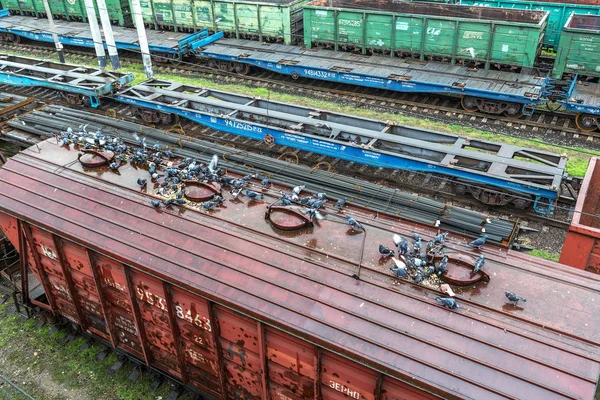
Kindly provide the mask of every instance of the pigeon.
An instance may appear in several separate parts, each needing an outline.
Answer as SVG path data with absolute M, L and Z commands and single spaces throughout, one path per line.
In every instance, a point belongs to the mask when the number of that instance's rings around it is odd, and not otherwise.
M 242 189 L 240 188 L 238 189 L 234 189 L 230 191 L 231 195 L 232 195 L 233 199 L 237 199 Z
M 300 192 L 302 192 L 306 186 L 304 183 L 303 185 L 297 186 L 292 189 L 292 195 L 296 195 L 296 196 L 300 194 Z
M 445 232 L 443 233 L 438 235 L 433 238 L 432 241 L 435 244 L 442 244 L 444 243 L 449 232 Z
M 419 237 L 413 244 L 413 251 L 415 252 L 419 252 L 422 246 L 422 244 L 420 236 Z
M 427 266 L 424 271 L 424 275 L 428 277 L 434 274 L 435 270 L 436 269 L 432 266 Z
M 343 199 L 340 199 L 336 202 L 335 209 L 338 211 L 345 206 L 346 202 L 346 198 L 341 198 Z
M 441 259 L 436 267 L 436 272 L 438 276 L 439 276 L 447 272 L 448 268 L 447 263 L 448 265 L 448 255 L 444 255 L 442 259 L 442 261 Z
M 480 255 L 476 260 L 474 266 L 473 273 L 477 273 L 484 265 L 485 263 L 485 259 L 484 255 Z
M 324 205 L 328 200 L 326 199 L 320 199 L 322 200 L 317 200 L 312 203 L 312 207 L 316 209 L 318 209 Z
M 422 273 L 418 272 L 412 278 L 413 281 L 417 283 L 419 283 L 423 282 L 426 278 Z
M 262 180 L 261 183 L 262 187 L 266 189 L 268 189 L 271 185 L 270 181 L 269 181 L 268 177 L 265 176 Z
M 417 267 L 422 267 L 427 265 L 427 261 L 419 258 L 413 257 L 409 257 L 408 259 Z
M 119 164 L 115 162 L 111 162 L 113 163 L 110 163 L 109 167 L 111 170 L 118 171 L 119 167 Z
M 390 270 L 396 277 L 401 278 L 406 278 L 408 275 L 408 271 L 405 269 L 396 267 L 394 268 L 390 268 Z
M 176 199 L 182 199 L 185 193 L 185 190 L 182 188 L 176 195 Z
M 353 231 L 364 231 L 364 229 L 362 225 L 349 215 L 346 215 L 348 225 L 350 225 Z
M 316 219 L 320 220 L 324 219 L 324 217 L 315 207 L 311 207 L 311 208 L 304 210 L 303 213 L 308 215 L 311 219 Z
M 393 237 L 393 241 L 397 248 L 400 255 L 401 254 L 402 255 L 408 253 L 408 241 L 400 237 L 400 235 L 394 234 Z
M 515 305 L 517 305 L 519 301 L 527 302 L 526 301 L 526 299 L 518 296 L 515 294 L 509 291 L 505 291 L 505 295 L 508 300 Z
M 476 239 L 471 242 L 468 243 L 469 246 L 474 247 L 478 249 L 482 249 L 481 248 L 486 242 L 487 234 L 485 234 L 480 237 L 481 238 Z
M 181 198 L 176 198 L 175 201 L 176 204 L 181 205 L 187 204 L 187 201 L 185 199 Z
M 158 200 L 152 200 L 151 203 L 154 208 L 159 208 L 161 204 L 162 203 Z
M 215 153 L 215 155 L 213 155 L 211 160 L 208 166 L 208 170 L 213 174 L 217 172 L 218 168 L 218 157 Z
M 454 309 L 461 308 L 456 300 L 452 298 L 448 298 L 436 297 L 435 300 L 442 304 L 445 307 L 450 309 Z
M 146 187 L 147 185 L 147 181 L 146 179 L 138 178 L 137 180 L 137 184 L 142 188 Z
M 209 201 L 202 203 L 202 207 L 206 210 L 213 210 L 216 208 L 217 204 L 215 201 Z
M 244 194 L 252 200 L 250 201 L 254 201 L 263 199 L 264 195 L 250 190 L 244 190 Z
M 326 193 L 317 193 L 312 195 L 318 200 L 322 200 L 326 199 Z
M 412 232 L 412 237 L 415 242 L 420 242 L 422 239 L 422 237 L 416 233 L 414 232 Z
M 395 252 L 386 247 L 381 244 L 379 244 L 379 253 L 380 253 L 382 257 L 386 257 L 393 256 Z

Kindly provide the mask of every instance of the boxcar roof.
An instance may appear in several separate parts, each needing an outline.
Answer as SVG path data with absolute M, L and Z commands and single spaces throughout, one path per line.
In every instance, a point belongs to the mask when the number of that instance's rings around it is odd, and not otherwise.
M 599 276 L 508 251 L 497 246 L 484 246 L 490 282 L 456 292 L 461 308 L 453 312 L 441 307 L 434 300 L 439 291 L 390 276 L 389 263 L 379 261 L 378 243 L 391 245 L 392 231 L 407 237 L 415 230 L 427 239 L 436 233 L 425 227 L 403 225 L 391 218 L 374 218 L 355 210 L 349 211 L 366 227 L 366 233 L 351 233 L 342 215 L 326 208 L 326 217 L 310 230 L 283 233 L 272 228 L 264 218 L 267 203 L 279 198 L 275 189 L 266 193 L 265 202 L 227 201 L 224 207 L 210 214 L 190 207 L 156 210 L 149 204 L 154 195 L 141 192 L 135 180 L 148 174 L 125 164 L 117 174 L 105 168 L 84 171 L 77 161 L 78 151 L 58 146 L 52 138 L 13 157 L 0 171 L 0 210 L 195 292 L 371 366 L 391 376 L 446 397 L 482 399 L 509 398 L 546 399 L 563 398 L 592 399 L 600 372 L 600 345 Z M 447 251 L 469 253 L 465 238 L 450 234 Z M 505 303 L 504 290 L 510 290 L 528 299 L 517 307 Z M 361 263 L 360 280 L 352 277 Z

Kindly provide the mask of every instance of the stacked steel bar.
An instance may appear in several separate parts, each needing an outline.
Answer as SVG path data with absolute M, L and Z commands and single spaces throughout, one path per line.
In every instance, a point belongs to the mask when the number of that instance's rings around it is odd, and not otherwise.
M 224 166 L 246 173 L 250 170 L 259 170 L 272 175 L 272 181 L 292 186 L 306 182 L 309 189 L 313 191 L 326 192 L 329 197 L 334 199 L 347 197 L 352 204 L 367 207 L 378 212 L 396 215 L 407 220 L 432 225 L 439 225 L 440 229 L 455 231 L 477 236 L 481 234 L 483 227 L 492 241 L 510 243 L 516 230 L 514 222 L 496 219 L 488 220 L 487 215 L 435 201 L 415 194 L 407 193 L 388 187 L 318 169 L 314 169 L 261 155 L 244 152 L 198 139 L 189 138 L 184 140 L 182 136 L 124 121 L 99 115 L 61 107 L 50 106 L 20 117 L 9 123 L 10 127 L 42 137 L 47 137 L 70 128 L 76 131 L 85 126 L 87 131 L 100 130 L 104 133 L 117 135 L 130 142 L 135 143 L 134 134 L 142 135 L 165 144 L 184 147 L 174 151 L 184 157 L 194 157 L 206 163 L 214 153 L 225 157 Z

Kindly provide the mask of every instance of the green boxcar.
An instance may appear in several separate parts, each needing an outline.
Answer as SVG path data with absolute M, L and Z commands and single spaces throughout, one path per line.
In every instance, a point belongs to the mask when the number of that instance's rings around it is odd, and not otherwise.
M 461 0 L 460 4 L 464 5 L 518 9 L 545 11 L 549 12 L 548 24 L 545 33 L 543 45 L 548 48 L 556 48 L 559 42 L 562 29 L 571 13 L 596 15 L 600 15 L 600 6 L 569 4 L 534 1 L 508 0 Z
M 289 45 L 302 38 L 302 7 L 310 0 L 277 0 L 257 2 L 243 1 L 203 0 L 150 0 L 141 2 L 143 18 L 146 24 L 150 27 L 158 29 L 169 29 L 183 31 L 194 31 L 206 28 L 213 31 L 223 31 L 226 35 L 239 38 L 248 38 L 269 41 L 281 41 Z
M 493 64 L 505 66 L 533 66 L 540 49 L 548 16 L 547 12 L 513 10 L 504 10 L 493 8 L 408 2 L 380 3 L 380 10 L 366 10 L 370 3 L 366 1 L 354 2 L 352 7 L 340 0 L 316 0 L 304 7 L 304 43 L 306 47 L 321 46 L 349 50 L 361 50 L 363 54 L 373 52 L 403 56 L 418 57 L 422 60 L 439 59 L 452 62 L 463 60 L 485 63 L 486 68 Z
M 53 15 L 56 18 L 77 21 L 87 21 L 87 14 L 84 0 L 49 0 L 49 4 Z M 111 20 L 115 25 L 126 26 L 133 26 L 129 0 L 105 0 L 109 16 Z M 43 0 L 7 0 L 6 6 L 12 14 L 31 15 L 41 17 L 45 17 L 45 9 Z M 94 4 L 98 16 L 98 8 L 96 2 Z
M 588 77 L 600 77 L 600 16 L 588 15 L 572 14 L 567 21 L 563 29 L 552 74 L 554 78 L 558 79 L 562 78 L 564 74 L 577 74 Z

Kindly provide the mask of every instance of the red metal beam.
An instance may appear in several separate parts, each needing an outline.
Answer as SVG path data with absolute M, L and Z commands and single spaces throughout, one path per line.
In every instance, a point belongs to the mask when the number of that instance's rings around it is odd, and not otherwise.
M 110 339 L 113 348 L 116 348 L 115 333 L 113 327 L 112 321 L 110 321 L 108 316 L 111 315 L 106 311 L 109 309 L 107 305 L 106 299 L 103 292 L 101 283 L 98 271 L 96 268 L 95 259 L 94 259 L 92 251 L 86 247 L 84 247 L 88 262 L 93 275 L 94 282 L 96 286 L 96 291 L 98 295 L 100 302 L 102 312 L 107 329 Z
M 47 298 L 49 303 L 50 310 L 53 314 L 57 314 L 57 308 L 55 299 L 51 292 L 50 285 L 47 275 L 46 271 L 43 269 L 39 253 L 35 246 L 31 229 L 28 224 L 22 221 L 21 224 L 22 230 L 25 236 L 28 247 L 31 251 L 36 270 L 38 271 L 38 275 L 44 289 Z M 39 302 L 35 300 L 31 302 L 38 305 L 43 305 L 44 303 Z M 44 305 L 45 309 L 48 305 Z
M 148 348 L 148 344 L 144 328 L 138 306 L 137 301 L 134 295 L 135 291 L 132 280 L 130 271 L 128 266 L 121 264 L 122 266 L 127 284 L 129 295 L 129 297 L 135 324 L 138 332 L 138 337 L 140 341 L 145 362 L 148 367 L 150 364 L 150 352 Z
M 28 262 L 26 241 L 24 235 L 21 221 L 17 220 L 18 237 L 20 253 L 20 260 L 21 282 L 22 300 L 25 305 L 29 304 L 30 301 L 29 296 L 29 288 L 28 269 L 27 262 Z
M 268 373 L 268 369 L 266 355 L 267 355 L 266 346 L 266 342 L 265 327 L 260 321 L 256 321 L 257 326 L 259 355 L 261 367 L 262 393 L 262 399 L 269 399 Z
M 315 376 L 315 381 L 314 400 L 321 400 L 321 374 L 322 356 L 320 347 L 316 347 L 316 352 L 314 360 Z
M 182 344 L 178 323 L 177 325 L 172 293 L 170 285 L 168 285 L 163 279 L 163 289 L 167 306 L 167 310 L 169 318 L 169 322 L 175 345 L 183 383 L 188 385 L 189 381 L 189 376 L 186 364 L 183 343 Z
M 215 350 L 215 354 L 218 365 L 219 376 L 220 390 L 222 394 L 222 398 L 227 398 L 226 389 L 225 371 L 225 367 L 223 358 L 223 354 L 220 342 L 220 327 L 219 327 L 214 308 L 215 307 L 214 303 L 208 301 L 208 310 L 211 327 L 212 327 L 211 332 Z
M 377 400 L 381 400 L 382 398 L 382 388 L 384 376 L 382 373 L 377 373 L 377 378 L 375 391 L 375 395 L 374 399 Z
M 81 310 L 81 303 L 79 300 L 72 277 L 70 269 L 67 264 L 63 246 L 62 240 L 54 234 L 50 233 L 52 237 L 54 246 L 57 251 L 58 261 L 64 276 L 66 282 L 69 289 L 75 310 L 80 324 L 83 331 L 85 331 L 88 329 L 88 325 L 87 320 L 84 316 Z

